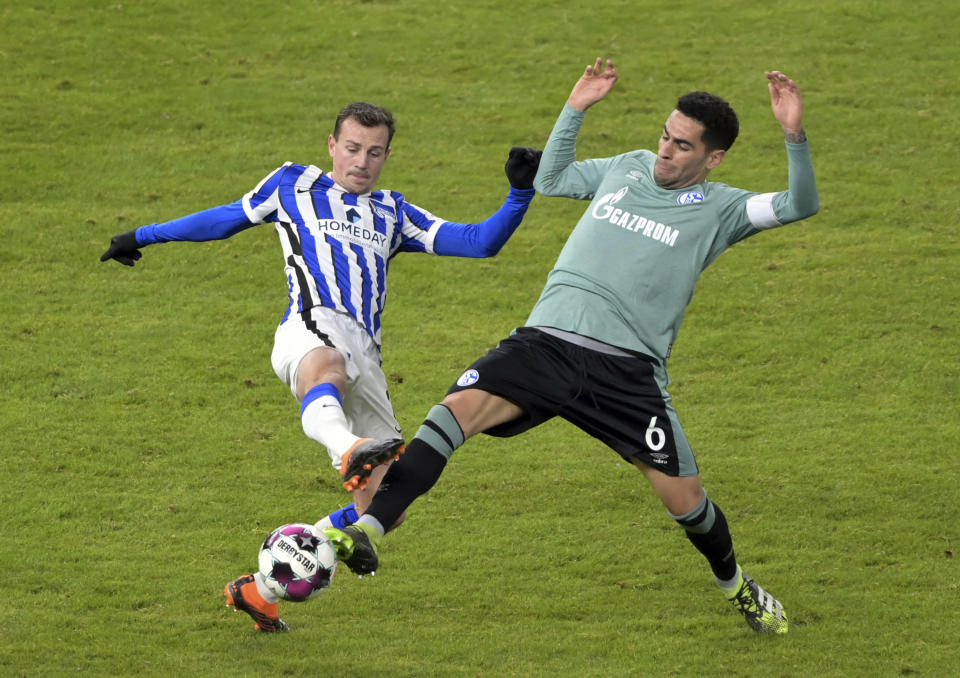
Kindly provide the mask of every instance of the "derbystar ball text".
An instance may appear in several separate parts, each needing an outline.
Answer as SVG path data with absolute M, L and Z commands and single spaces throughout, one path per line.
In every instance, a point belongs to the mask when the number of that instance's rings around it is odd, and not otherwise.
M 316 569 L 316 564 L 304 556 L 295 546 L 284 540 L 280 540 L 275 546 L 277 548 L 293 557 L 307 572 L 311 572 Z

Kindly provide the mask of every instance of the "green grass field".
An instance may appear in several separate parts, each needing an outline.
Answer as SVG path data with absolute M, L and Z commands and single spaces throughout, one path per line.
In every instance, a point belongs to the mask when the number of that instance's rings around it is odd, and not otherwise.
M 855 0 L 833 4 L 744 1 L 669 5 L 648 0 L 599 0 L 593 3 L 408 0 L 242 3 L 51 1 L 11 3 L 0 9 L 0 511 L 5 604 L 0 620 L 0 676 L 673 676 L 953 676 L 960 665 L 960 500 L 957 486 L 960 271 L 956 7 L 949 0 Z M 286 298 L 279 247 L 271 227 L 249 230 L 226 242 L 149 247 L 135 269 L 97 262 L 112 234 L 235 200 L 285 159 L 329 167 L 325 141 L 336 112 L 348 101 L 367 99 L 391 107 L 400 125 L 382 182 L 444 217 L 470 221 L 497 208 L 508 187 L 501 169 L 510 145 L 542 145 L 575 79 L 598 54 L 615 58 L 622 77 L 613 94 L 589 113 L 578 148 L 583 158 L 652 146 L 678 94 L 704 88 L 726 96 L 741 115 L 742 136 L 712 179 L 761 191 L 780 190 L 787 180 L 782 136 L 769 110 L 763 70 L 781 69 L 801 84 L 823 208 L 813 220 L 745 241 L 705 272 L 671 360 L 672 392 L 710 493 L 730 519 L 741 563 L 785 604 L 793 624 L 786 638 L 756 637 L 722 599 L 703 560 L 688 544 L 634 469 L 568 424 L 556 421 L 509 441 L 478 437 L 457 453 L 435 490 L 415 504 L 407 524 L 384 541 L 380 574 L 360 580 L 345 574 L 319 600 L 281 608 L 291 634 L 256 634 L 249 619 L 223 607 L 222 585 L 252 568 L 262 536 L 281 523 L 317 519 L 346 500 L 323 450 L 302 436 L 295 402 L 270 369 L 269 350 Z M 496 260 L 470 261 L 404 256 L 393 263 L 383 359 L 408 438 L 462 369 L 524 319 L 583 203 L 537 197 L 521 229 Z

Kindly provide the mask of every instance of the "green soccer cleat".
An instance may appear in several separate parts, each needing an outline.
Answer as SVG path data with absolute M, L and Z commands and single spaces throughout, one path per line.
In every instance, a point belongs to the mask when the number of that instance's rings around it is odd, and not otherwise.
M 783 634 L 788 632 L 788 620 L 780 602 L 761 588 L 745 573 L 741 573 L 740 584 L 735 593 L 727 598 L 744 616 L 749 626 L 759 633 L 770 633 Z
M 361 524 L 353 524 L 341 530 L 336 528 L 323 528 L 323 532 L 332 543 L 336 551 L 337 559 L 345 563 L 352 572 L 362 577 L 367 574 L 374 575 L 379 565 L 378 556 L 376 550 L 376 545 L 379 540 L 380 536 L 375 529 Z

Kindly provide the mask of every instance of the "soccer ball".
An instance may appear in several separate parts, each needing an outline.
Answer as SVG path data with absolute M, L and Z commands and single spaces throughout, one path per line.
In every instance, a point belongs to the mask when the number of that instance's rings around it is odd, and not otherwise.
M 260 551 L 258 561 L 259 570 L 269 588 L 281 599 L 298 602 L 305 601 L 328 587 L 335 573 L 337 566 L 336 552 L 329 539 L 312 525 L 296 523 L 282 526 L 274 530 L 265 540 Z

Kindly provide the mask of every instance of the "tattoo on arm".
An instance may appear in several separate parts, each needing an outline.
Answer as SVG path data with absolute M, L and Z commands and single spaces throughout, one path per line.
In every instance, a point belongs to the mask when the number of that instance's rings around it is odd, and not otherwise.
M 793 144 L 799 144 L 804 143 L 807 139 L 805 132 L 802 128 L 796 132 L 785 132 L 785 138 L 786 142 Z

